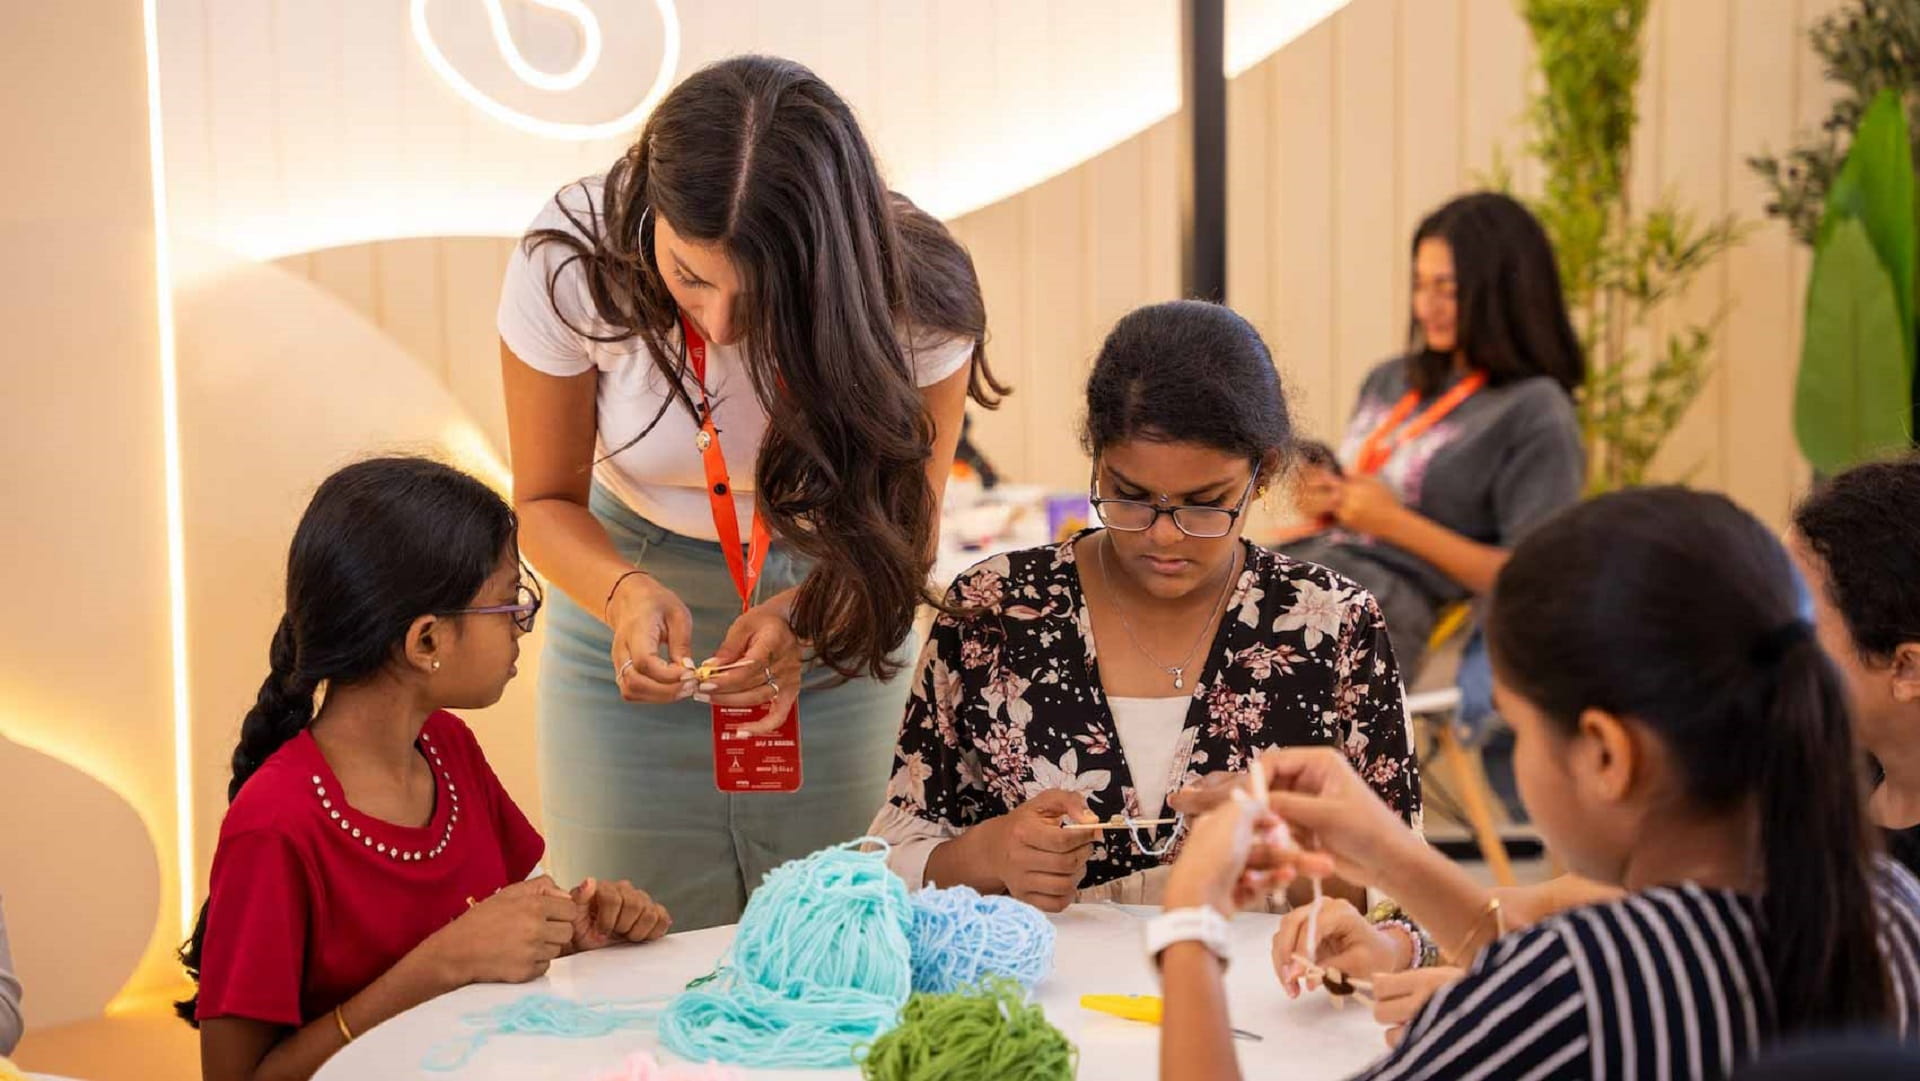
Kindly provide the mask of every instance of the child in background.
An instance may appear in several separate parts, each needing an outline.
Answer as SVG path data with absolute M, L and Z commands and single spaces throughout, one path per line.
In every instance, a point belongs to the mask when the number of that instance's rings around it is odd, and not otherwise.
M 533 980 L 562 954 L 661 936 L 671 924 L 665 911 L 628 883 L 587 880 L 570 892 L 534 872 L 545 845 L 498 781 L 469 729 L 447 709 L 482 709 L 500 699 L 541 603 L 518 558 L 515 515 L 498 495 L 470 476 L 422 458 L 383 458 L 348 466 L 321 484 L 295 532 L 288 562 L 285 611 L 268 651 L 271 669 L 242 725 L 206 906 L 182 959 L 201 987 L 179 1012 L 200 1028 L 204 1077 L 211 1081 L 307 1078 L 352 1038 L 421 1002 L 471 982 Z
M 1362 1076 L 1394 1079 L 1659 1076 L 1722 1078 L 1780 1038 L 1857 1028 L 1920 1032 L 1920 885 L 1898 864 L 1879 856 L 1862 808 L 1844 688 L 1802 615 L 1802 595 L 1785 551 L 1760 523 L 1721 497 L 1675 489 L 1646 489 L 1610 494 L 1561 514 L 1522 541 L 1499 574 L 1487 627 L 1502 714 L 1514 725 L 1519 786 L 1543 835 L 1576 875 L 1628 891 L 1623 898 L 1564 911 L 1510 936 L 1488 891 L 1405 828 L 1334 751 L 1283 748 L 1261 759 L 1273 793 L 1268 808 L 1234 800 L 1196 827 L 1166 889 L 1167 907 L 1231 910 L 1254 876 L 1301 864 L 1391 893 L 1457 959 L 1476 957 L 1464 978 L 1432 995 L 1389 1058 Z M 1162 1078 L 1237 1078 L 1218 967 L 1202 935 L 1159 934 L 1166 1000 Z M 1278 816 L 1322 851 L 1310 856 L 1255 846 L 1261 827 Z
M 1884 832 L 1889 854 L 1920 875 L 1920 455 L 1860 466 L 1836 476 L 1797 508 L 1788 546 L 1809 584 L 1820 641 L 1843 676 L 1852 708 L 1856 738 L 1875 761 L 1880 779 L 1869 798 L 1869 819 Z

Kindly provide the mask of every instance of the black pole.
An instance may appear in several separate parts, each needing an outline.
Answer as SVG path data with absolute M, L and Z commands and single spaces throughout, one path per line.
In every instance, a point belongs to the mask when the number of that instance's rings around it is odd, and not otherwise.
M 1225 0 L 1183 0 L 1182 9 L 1183 76 L 1190 160 L 1182 190 L 1183 248 L 1182 273 L 1183 292 L 1187 297 L 1224 301 L 1227 295 L 1226 154 Z

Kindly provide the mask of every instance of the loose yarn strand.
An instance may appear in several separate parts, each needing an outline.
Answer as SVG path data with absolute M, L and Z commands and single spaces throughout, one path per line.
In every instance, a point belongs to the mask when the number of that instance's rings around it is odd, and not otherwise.
M 533 994 L 494 1008 L 462 1017 L 462 1023 L 474 1031 L 442 1042 L 429 1052 L 421 1066 L 431 1071 L 448 1072 L 465 1066 L 485 1043 L 496 1036 L 529 1035 L 589 1040 L 631 1028 L 650 1027 L 661 1017 L 665 997 L 616 1001 L 579 1002 L 548 994 Z
M 1176 814 L 1174 825 L 1167 839 L 1156 847 L 1143 839 L 1135 819 L 1129 816 L 1123 816 L 1123 820 L 1127 828 L 1133 844 L 1137 851 L 1144 855 L 1158 858 L 1169 852 L 1180 837 L 1185 827 L 1186 821 L 1184 812 Z

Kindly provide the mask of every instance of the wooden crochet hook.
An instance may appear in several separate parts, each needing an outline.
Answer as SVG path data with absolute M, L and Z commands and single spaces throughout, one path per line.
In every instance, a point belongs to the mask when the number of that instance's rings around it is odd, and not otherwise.
M 1124 820 L 1114 820 L 1092 823 L 1070 823 L 1063 825 L 1062 829 L 1097 831 L 1131 829 L 1137 827 L 1154 826 L 1178 822 L 1178 818 L 1157 818 L 1128 821 Z
M 710 681 L 715 675 L 751 665 L 756 662 L 745 659 L 723 665 L 702 665 L 695 668 L 693 675 L 702 682 Z

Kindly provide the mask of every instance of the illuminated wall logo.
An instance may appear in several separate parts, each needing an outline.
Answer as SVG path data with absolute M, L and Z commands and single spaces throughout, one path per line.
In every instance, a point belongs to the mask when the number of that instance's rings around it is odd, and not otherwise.
M 529 8 L 539 10 L 549 25 L 556 15 L 571 23 L 575 39 L 572 62 L 557 72 L 528 59 L 533 42 L 521 42 L 502 0 L 411 0 L 410 24 L 413 38 L 432 70 L 467 102 L 504 124 L 543 138 L 584 141 L 620 137 L 631 133 L 672 84 L 680 54 L 680 25 L 674 0 L 653 0 L 658 25 L 643 17 L 645 7 L 636 3 L 602 5 L 608 16 L 620 16 L 606 25 L 586 0 L 519 0 Z M 635 75 L 647 69 L 639 54 L 649 39 L 657 43 L 657 69 L 649 86 L 635 86 Z M 612 36 L 615 63 L 602 65 Z

